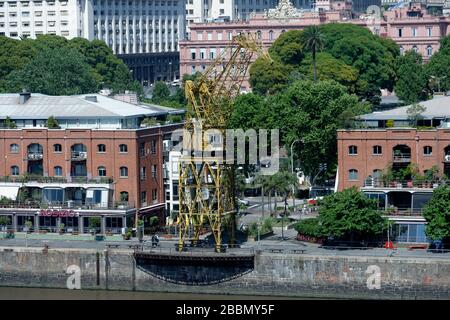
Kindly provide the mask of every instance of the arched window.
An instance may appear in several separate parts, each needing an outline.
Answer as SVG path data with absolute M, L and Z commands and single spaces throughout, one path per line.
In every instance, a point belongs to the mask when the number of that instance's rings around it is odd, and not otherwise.
M 98 166 L 98 176 L 101 177 L 105 177 L 106 175 L 106 168 L 104 166 L 100 166 L 99 168 Z
M 271 29 L 269 32 L 269 40 L 273 40 L 274 38 L 274 33 Z
M 358 180 L 358 171 L 355 169 L 350 169 L 349 172 L 349 180 Z
M 432 56 L 433 52 L 433 50 L 431 46 L 428 46 L 427 49 L 427 55 L 428 57 Z
M 417 46 L 414 45 L 412 48 L 413 51 L 417 53 L 418 53 L 418 49 Z
M 424 155 L 429 156 L 433 155 L 432 154 L 432 147 L 430 146 L 424 146 L 423 149 Z
M 352 145 L 348 147 L 349 156 L 350 155 L 356 155 L 358 154 L 357 147 L 357 146 Z
M 97 146 L 97 152 L 103 153 L 106 152 L 106 146 L 104 144 L 100 144 L 98 145 Z
M 376 170 L 373 170 L 373 178 L 376 179 L 380 179 L 382 174 L 382 170 L 378 169 L 374 169 Z
M 382 153 L 382 147 L 378 145 L 374 145 L 376 146 L 373 146 L 373 155 L 381 155 Z
M 257 33 L 257 38 L 260 40 L 262 36 L 261 37 L 262 34 L 260 30 L 258 30 Z
M 54 144 L 53 147 L 53 149 L 55 153 L 59 153 L 62 152 L 62 145 L 60 144 Z
M 62 167 L 60 166 L 55 166 L 54 169 L 54 176 L 58 177 L 61 176 L 62 176 Z
M 127 191 L 124 191 L 120 192 L 120 201 L 129 201 L 129 193 Z
M 404 50 L 403 46 L 401 46 L 399 47 L 400 53 L 400 55 L 403 55 L 404 54 Z
M 120 167 L 120 177 L 128 177 L 128 168 L 126 167 Z
M 19 167 L 17 166 L 11 166 L 11 176 L 18 176 L 20 174 Z
M 122 153 L 126 153 L 128 152 L 128 148 L 126 144 L 120 144 L 119 147 L 119 152 Z
M 11 144 L 10 147 L 10 152 L 13 153 L 18 153 L 19 151 L 19 145 L 17 144 Z

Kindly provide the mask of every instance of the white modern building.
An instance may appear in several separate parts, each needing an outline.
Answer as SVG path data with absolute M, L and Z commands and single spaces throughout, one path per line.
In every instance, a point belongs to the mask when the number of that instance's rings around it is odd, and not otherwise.
M 212 21 L 222 21 L 245 20 L 253 13 L 262 13 L 266 10 L 274 8 L 279 4 L 280 0 L 186 0 L 186 17 L 188 24 Z M 296 8 L 303 9 L 310 9 L 313 5 L 314 0 L 291 0 L 291 2 Z
M 185 14 L 185 0 L 0 0 L 0 35 L 17 39 L 24 38 L 35 38 L 41 34 L 54 34 L 68 38 L 83 37 L 89 40 L 103 40 L 115 53 L 121 57 L 133 72 L 134 78 L 144 83 L 157 81 L 178 79 L 179 52 L 178 41 L 185 38 L 186 19 Z

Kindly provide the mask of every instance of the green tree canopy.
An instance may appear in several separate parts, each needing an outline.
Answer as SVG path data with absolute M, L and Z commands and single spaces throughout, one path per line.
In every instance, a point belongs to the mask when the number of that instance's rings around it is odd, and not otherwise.
M 81 56 L 75 58 L 81 69 L 76 74 L 73 69 L 74 65 L 67 61 L 60 66 L 59 74 L 68 73 L 64 83 L 73 83 L 81 88 L 69 89 L 55 94 L 66 94 L 72 92 L 78 92 L 87 85 L 91 85 L 89 89 L 83 90 L 83 92 L 95 92 L 102 87 L 109 88 L 116 92 L 122 92 L 126 90 L 136 91 L 140 97 L 143 93 L 142 86 L 137 82 L 132 80 L 131 74 L 123 61 L 114 55 L 112 51 L 104 42 L 99 40 L 89 41 L 83 38 L 74 38 L 70 40 L 54 35 L 40 35 L 35 39 L 16 40 L 5 37 L 0 37 L 0 92 L 17 92 L 21 91 L 20 85 L 30 81 L 24 78 L 16 78 L 25 74 L 19 72 L 28 66 L 28 72 L 31 68 L 38 67 L 34 60 L 50 52 L 58 54 L 51 62 L 61 58 L 59 54 L 71 52 L 70 56 L 75 52 Z M 39 86 L 43 93 L 53 92 L 55 88 L 51 82 L 46 82 L 50 87 Z M 79 77 L 83 72 L 83 77 L 79 79 L 68 78 L 74 76 Z M 38 62 L 48 62 L 49 56 L 47 60 L 38 60 Z M 51 65 L 40 66 L 41 70 Z M 90 75 L 86 77 L 86 69 Z M 28 65 L 33 63 L 33 67 Z M 70 69 L 65 70 L 66 66 Z
M 342 238 L 363 239 L 367 237 L 381 234 L 387 225 L 387 221 L 377 209 L 376 201 L 367 197 L 363 192 L 358 191 L 356 187 L 352 187 L 341 192 L 337 192 L 325 197 L 320 202 L 319 216 L 321 231 L 324 235 Z
M 427 203 L 424 208 L 423 213 L 424 218 L 427 222 L 425 231 L 427 236 L 434 240 L 441 240 L 450 237 L 450 186 L 442 186 L 433 190 L 433 194 L 431 199 Z
M 424 66 L 426 77 L 430 80 L 429 85 L 434 92 L 439 90 L 445 92 L 450 90 L 450 35 L 449 35 L 441 39 L 440 44 L 440 48 L 438 52 L 434 53 L 430 60 L 428 64 Z
M 170 91 L 168 87 L 164 82 L 159 81 L 157 82 L 156 82 L 152 95 L 152 101 L 155 103 L 160 103 L 161 101 L 168 100 L 170 96 Z
M 320 163 L 327 163 L 327 167 L 332 170 L 335 166 L 337 161 L 336 155 L 337 151 L 336 130 L 344 126 L 345 118 L 368 112 L 370 107 L 366 104 L 359 102 L 357 96 L 348 94 L 346 88 L 334 81 L 320 81 L 316 83 L 308 80 L 301 80 L 295 82 L 282 92 L 266 98 L 253 94 L 240 95 L 235 101 L 233 113 L 231 119 L 230 126 L 234 128 L 251 129 L 280 129 L 281 144 L 288 146 L 296 139 L 301 139 L 305 142 L 295 144 L 296 158 L 300 158 L 301 166 L 306 175 L 314 175 L 317 171 Z
M 398 78 L 395 87 L 396 95 L 407 104 L 409 104 L 421 101 L 426 100 L 428 96 L 427 87 L 427 78 L 425 74 L 421 55 L 412 50 L 406 52 L 405 55 L 399 56 L 397 59 L 397 76 Z
M 52 95 L 73 95 L 98 91 L 99 85 L 94 76 L 91 67 L 84 62 L 84 57 L 80 53 L 73 49 L 62 47 L 60 48 L 46 48 L 39 51 L 32 61 L 21 69 L 11 72 L 7 77 L 10 85 L 7 89 L 13 92 L 18 92 L 23 88 L 35 92 Z
M 365 99 L 375 103 L 379 102 L 380 89 L 385 88 L 392 90 L 395 80 L 395 59 L 399 54 L 399 50 L 396 44 L 392 40 L 380 38 L 363 27 L 350 24 L 339 23 L 323 24 L 319 28 L 323 45 L 323 52 L 330 54 L 322 56 L 322 69 L 318 57 L 317 62 L 317 69 L 318 79 L 328 78 L 339 73 L 339 71 L 344 71 L 340 77 L 335 79 L 345 86 L 350 84 L 350 90 L 354 90 L 361 99 Z M 273 94 L 286 87 L 289 80 L 289 75 L 294 71 L 311 74 L 310 68 L 305 68 L 305 64 L 313 62 L 312 53 L 306 50 L 303 31 L 294 30 L 283 33 L 272 45 L 269 51 L 275 62 L 272 66 L 258 59 L 250 68 L 250 82 L 256 94 Z M 321 71 L 327 71 L 332 62 L 329 55 L 342 63 L 335 65 L 327 75 L 321 76 Z M 354 79 L 356 71 L 356 80 Z

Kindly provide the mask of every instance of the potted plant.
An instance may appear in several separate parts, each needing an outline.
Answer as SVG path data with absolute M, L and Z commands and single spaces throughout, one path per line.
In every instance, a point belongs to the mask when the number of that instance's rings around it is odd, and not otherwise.
M 95 235 L 97 233 L 97 229 L 100 227 L 101 223 L 100 218 L 98 217 L 90 217 L 89 220 L 89 230 L 91 234 L 91 235 Z
M 59 228 L 59 232 L 60 236 L 62 233 L 63 235 L 65 231 L 64 227 L 65 229 L 65 224 L 63 223 L 61 223 Z
M 29 220 L 28 219 L 25 223 L 25 225 L 27 233 L 31 233 L 31 229 L 33 225 L 33 223 Z
M 139 219 L 137 223 L 137 235 L 140 242 L 144 241 L 143 240 L 144 232 L 144 220 Z
M 131 230 L 128 230 L 127 232 L 123 234 L 123 239 L 126 240 L 130 240 L 132 236 L 132 234 Z
M 10 222 L 10 218 L 5 216 L 1 216 L 0 219 L 0 225 L 3 232 L 6 232 L 7 230 L 7 226 Z

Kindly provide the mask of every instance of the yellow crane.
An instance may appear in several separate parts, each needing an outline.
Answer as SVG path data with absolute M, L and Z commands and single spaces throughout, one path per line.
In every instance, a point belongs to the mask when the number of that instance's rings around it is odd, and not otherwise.
M 228 122 L 233 110 L 233 98 L 240 93 L 242 83 L 246 76 L 249 67 L 255 55 L 262 57 L 268 61 L 271 61 L 268 53 L 264 51 L 255 34 L 248 33 L 235 36 L 230 45 L 195 81 L 185 81 L 185 92 L 188 102 L 188 110 L 185 127 L 185 132 L 189 132 L 189 136 L 198 130 L 200 142 L 189 151 L 184 150 L 179 163 L 179 212 L 178 216 L 179 236 L 179 251 L 183 249 L 190 226 L 192 226 L 193 235 L 191 239 L 195 244 L 198 240 L 201 227 L 207 219 L 215 239 L 216 251 L 221 251 L 221 230 L 223 217 L 229 214 L 232 220 L 236 211 L 235 186 L 235 168 L 233 164 L 225 164 L 220 157 L 211 152 L 211 156 L 205 156 L 201 152 L 210 146 L 210 136 L 206 136 L 207 130 L 215 130 L 220 138 L 219 144 L 225 146 L 225 132 Z

